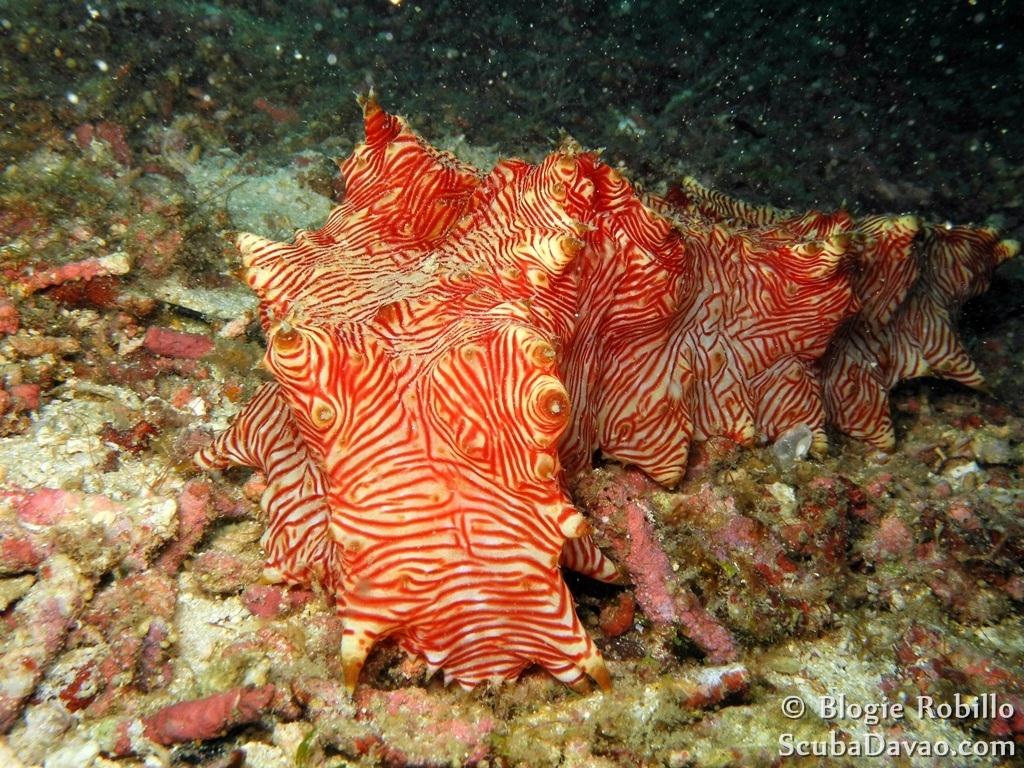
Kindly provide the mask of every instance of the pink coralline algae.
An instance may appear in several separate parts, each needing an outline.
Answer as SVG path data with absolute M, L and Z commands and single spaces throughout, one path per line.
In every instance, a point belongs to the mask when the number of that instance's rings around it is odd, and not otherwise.
M 967 704 L 966 714 L 957 719 L 971 721 L 973 728 L 994 738 L 1011 739 L 1024 745 L 1024 679 L 1019 668 L 1007 664 L 995 654 L 968 640 L 952 639 L 937 630 L 918 624 L 912 624 L 896 646 L 897 672 L 884 680 L 884 690 L 894 699 L 905 697 L 928 697 L 933 707 L 959 700 Z
M 144 348 L 153 354 L 166 357 L 189 359 L 198 359 L 209 353 L 214 347 L 214 342 L 210 337 L 199 334 L 183 332 L 156 326 L 152 326 L 147 329 L 143 343 Z
M 770 641 L 783 633 L 813 633 L 830 624 L 834 599 L 847 575 L 847 552 L 853 527 L 861 513 L 857 488 L 841 477 L 816 477 L 794 496 L 792 508 L 780 515 L 777 501 L 765 487 L 749 488 L 741 502 L 724 487 L 690 484 L 684 492 L 665 492 L 636 471 L 609 467 L 581 474 L 574 484 L 574 496 L 592 522 L 595 541 L 623 566 L 627 580 L 634 585 L 637 604 L 657 632 L 654 638 L 672 642 L 675 628 L 711 661 L 727 661 L 740 653 L 739 636 Z
M 13 726 L 27 698 L 31 695 L 42 676 L 64 644 L 65 637 L 92 594 L 92 584 L 71 559 L 58 553 L 39 565 L 40 580 L 18 604 L 8 619 L 10 623 L 0 651 L 0 733 L 5 733 Z
M 81 148 L 86 149 L 97 139 L 106 142 L 115 160 L 125 167 L 131 167 L 133 160 L 133 154 L 126 139 L 123 126 L 106 121 L 95 123 L 84 123 L 75 128 L 74 137 Z
M 256 721 L 268 711 L 276 693 L 274 685 L 240 687 L 199 699 L 181 702 L 164 707 L 155 713 L 141 719 L 141 738 L 165 746 L 187 742 L 213 739 L 224 734 L 232 728 Z M 122 756 L 134 753 L 131 721 L 122 724 L 113 754 Z
M 656 627 L 665 628 L 679 625 L 684 633 L 715 663 L 734 659 L 737 653 L 735 642 L 728 630 L 704 609 L 688 585 L 678 577 L 653 525 L 654 512 L 644 496 L 657 487 L 637 472 L 611 478 L 592 477 L 587 479 L 575 490 L 593 522 L 595 539 L 624 567 L 626 578 L 634 585 L 636 600 L 645 615 Z
M 16 294 L 24 296 L 52 287 L 75 281 L 86 281 L 105 276 L 126 274 L 130 268 L 130 263 L 123 254 L 112 254 L 104 257 L 90 258 L 54 267 L 48 267 L 27 271 L 16 277 L 13 282 L 13 289 Z
M 13 334 L 17 332 L 20 326 L 20 316 L 14 302 L 9 299 L 3 289 L 0 289 L 0 336 Z
M 133 506 L 99 495 L 52 489 L 6 489 L 0 497 L 0 575 L 34 574 L 36 581 L 4 619 L 7 630 L 0 644 L 0 733 L 10 730 L 35 687 L 67 643 L 89 651 L 66 665 L 53 683 L 57 696 L 72 713 L 81 710 L 96 718 L 121 702 L 125 691 L 149 691 L 163 688 L 171 682 L 170 655 L 178 587 L 173 577 L 210 522 L 235 510 L 231 504 L 213 497 L 207 484 L 194 482 L 182 494 L 177 517 L 171 500 L 136 501 Z M 119 577 L 106 586 L 100 582 L 103 575 L 116 571 Z M 178 539 L 166 546 L 177 531 Z

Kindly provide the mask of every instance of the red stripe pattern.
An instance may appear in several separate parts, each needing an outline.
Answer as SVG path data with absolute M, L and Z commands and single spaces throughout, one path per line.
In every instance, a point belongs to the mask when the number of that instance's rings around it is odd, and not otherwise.
M 948 378 L 973 387 L 982 387 L 984 380 L 957 337 L 955 320 L 964 301 L 986 292 L 996 266 L 1020 253 L 1017 241 L 1000 239 L 995 229 L 925 223 L 915 216 L 869 216 L 856 220 L 844 212 L 795 214 L 768 207 L 751 206 L 700 186 L 694 179 L 686 179 L 668 195 L 667 204 L 690 214 L 728 223 L 731 227 L 758 226 L 768 223 L 792 232 L 794 236 L 845 240 L 852 267 L 849 277 L 855 297 L 854 311 L 830 341 L 826 354 L 819 361 L 820 375 L 814 383 L 814 396 L 824 401 L 826 421 L 839 430 L 883 450 L 891 450 L 895 443 L 888 393 L 898 382 L 927 375 Z
M 683 476 L 691 441 L 722 435 L 744 443 L 774 438 L 797 424 L 808 424 L 823 449 L 826 422 L 882 446 L 892 437 L 886 398 L 889 387 L 903 378 L 934 373 L 975 385 L 981 381 L 951 329 L 960 302 L 985 288 L 994 265 L 1017 249 L 988 230 L 923 226 L 913 217 L 874 217 L 855 222 L 847 213 L 796 215 L 742 204 L 686 180 L 666 198 L 645 197 L 596 157 L 569 145 L 537 165 L 509 159 L 485 174 L 432 147 L 369 98 L 364 105 L 367 138 L 342 165 L 347 196 L 319 231 L 299 233 L 290 245 L 242 234 L 238 240 L 249 284 L 259 296 L 268 345 L 264 363 L 274 377 L 197 461 L 202 467 L 253 466 L 266 474 L 268 576 L 290 583 L 320 582 L 333 595 L 345 624 L 341 651 L 346 684 L 353 689 L 372 645 L 387 635 L 464 687 L 512 678 L 534 663 L 571 686 L 610 685 L 608 669 L 577 617 L 560 566 L 611 582 L 621 577 L 593 541 L 565 489 L 565 476 L 587 466 L 595 451 L 636 466 L 667 485 Z
M 222 469 L 232 465 L 253 467 L 265 474 L 266 486 L 261 498 L 261 506 L 267 515 L 267 528 L 260 540 L 268 559 L 262 575 L 268 582 L 304 586 L 314 581 L 333 587 L 338 572 L 337 547 L 328 535 L 327 522 L 326 486 L 320 466 L 310 458 L 309 453 L 295 426 L 293 416 L 276 383 L 268 383 L 260 387 L 229 428 L 218 436 L 212 444 L 195 455 L 194 461 L 202 470 Z

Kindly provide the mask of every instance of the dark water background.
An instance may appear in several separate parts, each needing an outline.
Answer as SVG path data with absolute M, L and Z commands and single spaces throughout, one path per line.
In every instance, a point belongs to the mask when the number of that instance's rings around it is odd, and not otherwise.
M 52 2 L 0 1 L 2 135 L 0 155 L 7 162 L 36 147 L 41 136 L 90 120 L 110 120 L 126 126 L 131 141 L 141 141 L 150 127 L 194 112 L 208 139 L 269 157 L 308 146 L 344 152 L 358 135 L 358 112 L 351 95 L 374 86 L 388 108 L 405 114 L 428 136 L 464 134 L 470 144 L 495 145 L 506 155 L 542 151 L 567 130 L 587 146 L 604 148 L 638 178 L 653 181 L 686 171 L 735 194 L 791 205 L 849 205 L 864 210 L 924 210 L 936 217 L 992 221 L 1019 235 L 1023 146 L 1018 123 L 1024 106 L 1021 6 L 1016 2 L 955 1 L 818 3 L 706 3 L 627 0 L 611 3 L 341 2 Z

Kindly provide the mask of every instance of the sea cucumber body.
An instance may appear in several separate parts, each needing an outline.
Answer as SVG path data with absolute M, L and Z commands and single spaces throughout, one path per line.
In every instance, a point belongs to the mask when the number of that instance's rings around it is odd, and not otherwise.
M 348 686 L 354 687 L 367 652 L 387 635 L 463 686 L 513 678 L 536 663 L 569 685 L 609 684 L 609 672 L 576 614 L 560 571 L 564 565 L 605 581 L 620 578 L 616 569 L 587 536 L 588 526 L 566 493 L 565 476 L 587 467 L 595 452 L 639 467 L 661 483 L 674 485 L 685 472 L 690 442 L 720 435 L 745 444 L 774 439 L 802 423 L 812 430 L 815 450 L 824 449 L 827 422 L 885 448 L 892 440 L 886 393 L 901 378 L 938 373 L 975 386 L 981 380 L 952 331 L 951 320 L 964 298 L 984 289 L 995 265 L 1017 249 L 988 230 L 928 228 L 913 217 L 872 217 L 859 222 L 845 213 L 797 215 L 744 205 L 685 181 L 669 198 L 645 197 L 595 156 L 568 145 L 536 165 L 509 159 L 486 175 L 433 148 L 371 100 L 365 104 L 366 139 L 343 164 L 346 197 L 322 228 L 282 245 L 248 234 L 238 238 L 248 282 L 259 296 L 268 345 L 265 362 L 273 377 L 230 428 L 196 458 L 203 467 L 246 464 L 267 473 L 268 573 L 290 583 L 323 582 L 346 622 L 341 652 Z

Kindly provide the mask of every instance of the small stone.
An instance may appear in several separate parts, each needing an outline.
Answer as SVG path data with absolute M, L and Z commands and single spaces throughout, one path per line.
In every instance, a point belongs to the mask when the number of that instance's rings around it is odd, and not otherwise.
M 12 334 L 17 332 L 20 326 L 20 317 L 16 307 L 13 302 L 5 298 L 0 293 L 0 335 Z
M 780 505 L 780 511 L 783 516 L 790 516 L 796 508 L 796 500 L 794 488 L 783 483 L 776 482 L 767 486 L 767 489 L 772 496 Z
M 9 391 L 16 411 L 34 411 L 39 408 L 41 387 L 37 384 L 31 383 L 22 383 L 10 387 Z
M 941 474 L 955 480 L 960 480 L 969 475 L 980 472 L 980 468 L 977 463 L 965 458 L 955 457 L 945 461 L 942 466 L 941 470 Z
M 284 592 L 280 587 L 263 584 L 253 584 L 243 592 L 241 599 L 246 608 L 255 616 L 262 618 L 274 618 L 284 611 L 283 604 Z
M 882 519 L 874 537 L 874 543 L 879 553 L 886 556 L 896 557 L 909 553 L 914 544 L 914 537 L 912 532 L 902 520 L 894 515 L 889 515 Z
M 259 579 L 260 564 L 225 551 L 214 549 L 199 553 L 193 560 L 192 569 L 204 591 L 209 594 L 226 595 L 239 593 L 246 587 Z
M 0 579 L 0 612 L 4 611 L 12 604 L 24 596 L 35 582 L 35 577 L 29 574 L 15 577 Z
M 154 286 L 152 290 L 154 297 L 166 303 L 185 308 L 212 320 L 231 321 L 243 316 L 247 318 L 246 323 L 251 320 L 256 309 L 257 302 L 253 294 L 243 286 L 236 286 L 214 289 L 185 285 L 178 276 L 170 276 Z
M 974 436 L 971 445 L 972 454 L 981 465 L 1008 465 L 1013 463 L 1015 458 L 1009 442 L 1005 439 L 983 432 Z

